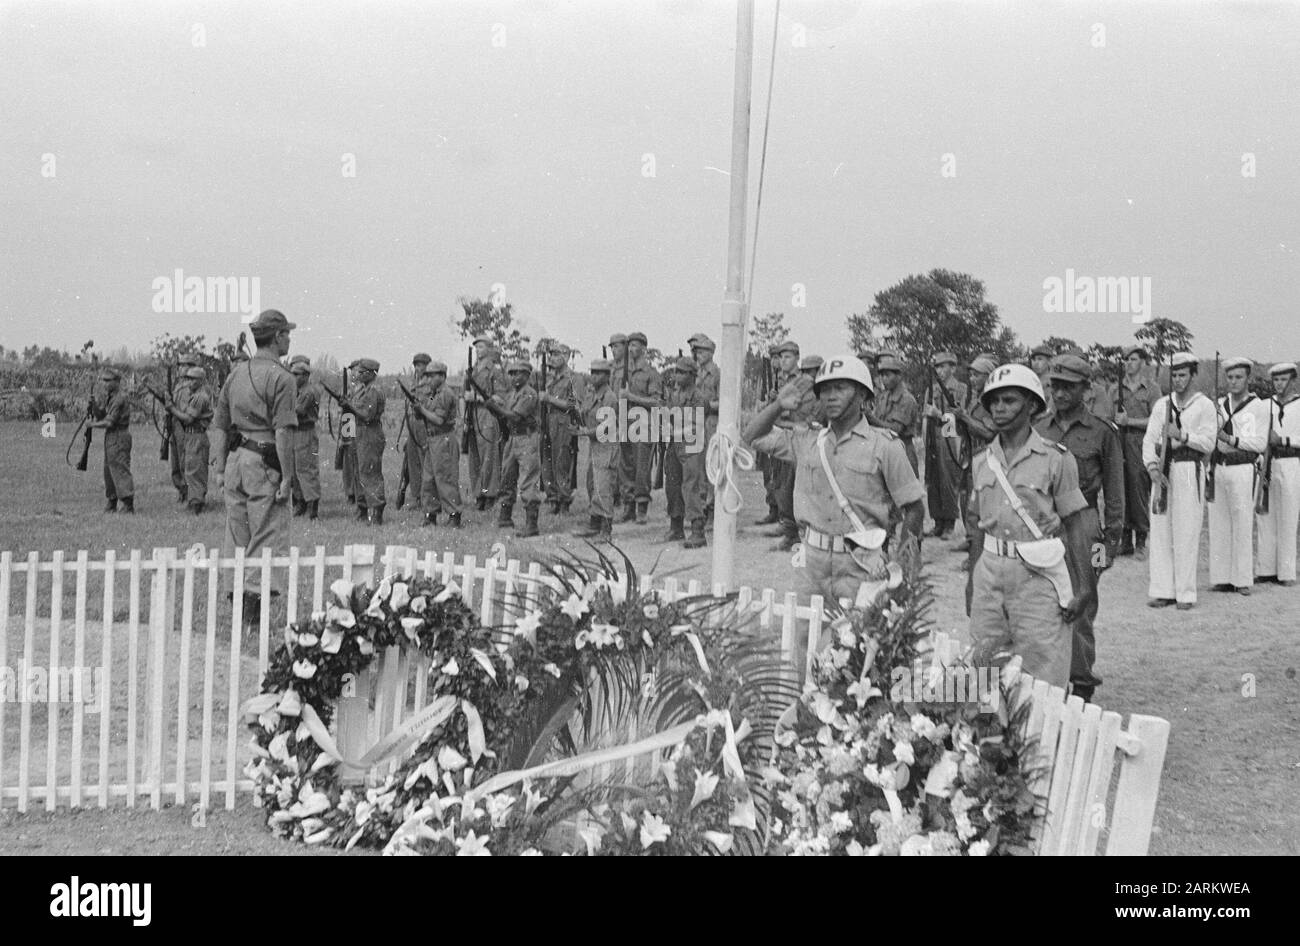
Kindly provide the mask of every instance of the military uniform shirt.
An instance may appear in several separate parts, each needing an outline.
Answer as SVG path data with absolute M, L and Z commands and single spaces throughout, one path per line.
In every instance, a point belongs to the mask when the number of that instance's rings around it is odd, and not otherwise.
M 1142 430 L 1147 423 L 1156 403 L 1162 396 L 1161 391 L 1154 381 L 1144 375 L 1140 375 L 1137 386 L 1130 386 L 1127 376 L 1120 383 L 1124 385 L 1122 410 L 1126 413 L 1128 423 L 1121 427 L 1121 431 L 1130 429 L 1135 430 Z M 1118 413 L 1120 409 L 1118 387 L 1116 387 L 1113 399 Z
M 299 428 L 304 429 L 314 428 L 317 424 L 319 412 L 319 394 L 313 384 L 309 382 L 296 392 L 295 409 Z
M 1272 414 L 1272 429 L 1282 440 L 1281 447 L 1300 448 L 1300 393 L 1285 402 L 1279 402 L 1276 397 L 1270 398 L 1266 403 Z M 1267 415 L 1265 420 L 1264 443 L 1268 440 Z
M 673 443 L 684 443 L 699 436 L 700 432 L 696 427 L 697 409 L 700 410 L 699 418 L 702 423 L 707 423 L 708 409 L 708 400 L 706 395 L 698 389 L 698 383 L 687 387 L 676 387 L 667 394 L 667 407 L 672 408 L 680 408 L 680 423 L 673 413 L 666 416 L 674 418 Z
M 710 362 L 707 364 L 699 367 L 695 384 L 696 388 L 708 403 L 706 407 L 706 415 L 716 417 L 718 413 L 717 403 L 720 397 L 720 370 L 716 363 Z
M 785 462 L 797 464 L 794 495 L 794 518 L 821 532 L 838 536 L 853 531 L 853 526 L 840 507 L 829 484 L 821 462 L 817 441 L 822 431 L 827 429 L 826 454 L 837 482 L 850 505 L 865 523 L 888 529 L 891 505 L 905 506 L 923 499 L 924 490 L 915 474 L 899 439 L 891 432 L 871 427 L 865 417 L 838 440 L 829 428 L 798 426 L 792 429 L 775 429 L 752 442 L 753 448 Z
M 421 400 L 422 406 L 432 412 L 436 419 L 422 418 L 426 431 L 432 434 L 443 434 L 453 431 L 455 427 L 457 408 L 456 396 L 444 384 L 435 392 L 425 389 Z
M 233 428 L 245 433 L 270 433 L 275 430 L 295 427 L 297 420 L 295 405 L 296 384 L 291 373 L 267 350 L 260 349 L 251 359 L 235 366 L 219 394 L 212 424 L 219 430 L 228 431 Z
M 503 394 L 511 387 L 502 368 L 494 361 L 481 360 L 475 364 L 472 376 L 475 382 L 487 396 Z M 479 396 L 477 390 L 474 395 Z
M 639 364 L 633 365 L 629 362 L 628 383 L 628 391 L 639 396 L 662 399 L 663 393 L 663 386 L 659 376 L 644 358 Z
M 977 427 L 968 422 L 965 426 L 971 442 L 971 453 L 984 449 L 996 436 L 996 427 L 990 414 L 983 404 L 979 392 L 971 391 L 965 411 L 973 423 L 981 426 Z
M 1249 453 L 1258 454 L 1264 451 L 1266 443 L 1269 405 L 1248 392 L 1245 399 L 1234 408 L 1231 403 L 1231 395 L 1223 395 L 1219 416 L 1222 421 L 1221 429 L 1238 440 L 1236 447 L 1220 442 L 1217 448 L 1219 458 L 1234 457 Z
M 386 404 L 386 398 L 374 383 L 360 385 L 355 392 L 351 394 L 350 400 L 355 410 L 355 416 L 358 423 L 366 427 L 381 426 Z
M 575 399 L 574 374 L 565 366 L 553 369 L 548 367 L 546 393 L 570 403 L 574 403 Z M 567 421 L 566 409 L 547 404 L 548 423 L 554 426 Z
M 915 397 L 901 381 L 893 391 L 882 389 L 875 398 L 873 414 L 879 425 L 892 430 L 902 438 L 910 440 L 916 436 L 919 407 Z
M 188 428 L 198 427 L 203 430 L 207 429 L 212 420 L 214 411 L 211 396 L 206 385 L 199 385 L 188 392 L 177 406 L 192 417 L 189 423 L 182 425 Z
M 1123 496 L 1123 471 L 1121 449 L 1118 431 L 1113 425 L 1094 416 L 1084 408 L 1080 415 L 1067 422 L 1056 416 L 1044 419 L 1035 428 L 1046 441 L 1062 443 L 1075 459 L 1080 490 L 1090 505 L 1094 504 L 1100 492 L 1104 491 L 1108 499 Z
M 507 418 L 511 434 L 531 433 L 537 430 L 537 413 L 540 403 L 536 392 L 530 384 L 525 383 L 521 388 L 509 392 L 498 398 L 504 408 L 517 416 Z
M 1025 444 L 1012 461 L 1007 461 L 999 437 L 973 459 L 973 487 L 978 497 L 978 523 L 981 531 L 998 538 L 1016 541 L 1034 541 L 1035 537 L 1013 506 L 987 463 L 990 451 L 1002 465 L 1006 477 L 1028 513 L 1045 537 L 1056 536 L 1063 520 L 1089 505 L 1080 489 L 1076 460 L 1063 445 L 1049 443 L 1032 429 Z
M 120 389 L 109 398 L 104 406 L 103 419 L 108 421 L 108 430 L 121 430 L 129 428 L 131 411 L 130 403 L 125 392 Z
M 607 429 L 616 433 L 616 419 L 613 413 L 617 411 L 619 398 L 610 385 L 597 392 L 593 384 L 584 397 L 581 405 L 582 427 L 593 429 L 592 440 L 596 437 L 595 430 L 604 422 Z

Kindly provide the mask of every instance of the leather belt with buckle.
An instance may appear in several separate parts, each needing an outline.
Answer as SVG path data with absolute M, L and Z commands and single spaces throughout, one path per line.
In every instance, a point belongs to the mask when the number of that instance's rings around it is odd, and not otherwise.
M 804 531 L 803 540 L 809 546 L 816 549 L 835 552 L 843 552 L 847 550 L 843 536 L 824 533 L 807 526 Z
M 991 535 L 986 534 L 984 537 L 984 551 L 1002 557 L 1013 558 L 1018 556 L 1016 550 L 1017 543 L 1013 540 L 1001 539 Z

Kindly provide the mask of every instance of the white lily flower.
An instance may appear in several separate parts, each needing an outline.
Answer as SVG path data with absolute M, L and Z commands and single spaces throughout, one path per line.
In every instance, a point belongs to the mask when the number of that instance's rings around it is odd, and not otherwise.
M 932 766 L 927 775 L 924 790 L 926 794 L 944 798 L 948 796 L 959 774 L 959 754 L 950 750 L 944 752 L 939 761 Z
M 437 758 L 437 763 L 442 769 L 450 771 L 458 771 L 467 765 L 467 760 L 457 750 L 450 746 L 444 745 L 439 751 Z
M 970 845 L 967 851 L 969 856 L 987 856 L 991 846 L 989 842 L 983 838 Z
M 896 761 L 910 766 L 915 763 L 915 756 L 911 742 L 901 741 L 893 743 L 893 753 Z
M 293 672 L 295 676 L 304 679 L 310 679 L 315 675 L 317 667 L 313 662 L 304 658 L 293 663 Z
M 692 810 L 712 797 L 720 778 L 712 772 L 700 771 L 696 777 L 693 797 L 690 806 Z
M 654 647 L 654 642 L 650 632 L 646 629 L 642 629 L 641 638 L 646 647 Z
M 427 596 L 421 595 L 411 599 L 410 604 L 410 610 L 415 614 L 423 614 L 428 606 Z
M 557 679 L 561 678 L 561 672 L 557 665 L 553 663 L 546 663 L 542 669 Z
M 274 733 L 278 728 L 280 720 L 280 713 L 276 710 L 270 710 L 263 713 L 258 716 L 258 722 L 265 731 L 269 733 Z M 291 688 L 290 690 L 286 691 L 286 696 L 281 699 L 282 705 L 288 694 L 294 692 Z M 297 715 L 295 714 L 285 714 L 288 715 Z
M 413 643 L 417 643 L 419 638 L 419 631 L 424 625 L 424 620 L 419 617 L 403 617 L 400 623 L 407 638 Z
M 581 616 L 589 611 L 589 607 L 587 601 L 575 594 L 571 594 L 561 607 L 561 611 L 575 622 L 581 618 Z
M 643 817 L 640 829 L 640 839 L 643 849 L 647 849 L 655 843 L 665 842 L 671 834 L 671 827 L 665 823 L 663 819 L 647 811 L 643 812 Z
M 538 612 L 533 612 L 518 620 L 513 629 L 514 637 L 522 637 L 532 645 L 536 646 L 536 633 L 542 622 L 542 615 Z
M 327 627 L 323 632 L 321 636 L 321 650 L 325 653 L 333 655 L 338 653 L 345 638 L 344 633 L 340 630 L 333 627 Z
M 376 601 L 383 602 L 387 600 L 393 589 L 393 584 L 390 578 L 384 578 L 380 582 L 371 598 L 371 605 Z
M 712 831 L 705 831 L 701 834 L 707 842 L 711 844 L 722 854 L 728 853 L 734 845 L 734 834 Z
M 752 830 L 757 830 L 756 808 L 753 801 L 746 791 L 745 796 L 735 801 L 728 823 L 733 826 L 742 827 Z
M 514 683 L 519 692 L 525 692 L 528 688 L 530 684 L 529 680 L 524 675 L 516 675 L 514 679 Z
M 440 670 L 440 673 L 450 676 L 454 676 L 459 674 L 459 665 L 454 657 L 447 661 Z
M 441 604 L 453 597 L 460 597 L 462 593 L 460 587 L 454 583 L 450 583 L 441 589 L 433 599 L 433 604 Z
M 283 762 L 288 760 L 290 756 L 287 747 L 287 743 L 292 733 L 285 731 L 272 738 L 268 748 L 271 756 L 275 760 Z
M 308 632 L 297 634 L 297 645 L 304 648 L 308 648 L 316 646 L 319 640 L 316 634 Z
M 340 606 L 345 610 L 349 609 L 351 596 L 353 588 L 352 583 L 345 579 L 339 578 L 330 584 L 330 592 Z
M 355 616 L 350 609 L 343 607 L 331 607 L 327 613 L 327 619 L 329 623 L 338 627 L 349 629 L 356 626 Z
M 404 582 L 393 583 L 391 594 L 389 598 L 389 605 L 390 609 L 396 611 L 405 607 L 410 603 L 411 599 L 409 592 L 409 585 Z
M 364 656 L 372 655 L 375 651 L 374 643 L 368 638 L 364 636 L 358 636 L 357 640 L 358 650 Z
M 654 620 L 659 617 L 659 607 L 657 603 L 653 602 L 649 602 L 643 606 L 643 614 L 647 619 Z
M 870 682 L 869 678 L 862 678 L 852 684 L 847 690 L 847 694 L 855 699 L 859 708 L 863 707 L 874 697 L 883 696 L 882 692 Z
M 502 827 L 516 799 L 510 795 L 496 794 L 487 797 L 484 801 L 487 813 L 494 827 Z
M 364 826 L 367 822 L 375 809 L 375 804 L 364 800 L 357 803 L 355 811 L 355 821 L 358 826 Z

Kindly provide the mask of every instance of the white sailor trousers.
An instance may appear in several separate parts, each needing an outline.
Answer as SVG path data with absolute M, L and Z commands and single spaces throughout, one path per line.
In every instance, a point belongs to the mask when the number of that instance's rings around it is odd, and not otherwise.
M 1230 584 L 1237 588 L 1253 585 L 1253 547 L 1255 466 L 1249 463 L 1229 465 L 1219 464 L 1215 469 L 1215 500 L 1207 504 L 1209 525 L 1210 580 L 1212 585 Z
M 1295 580 L 1297 576 L 1297 526 L 1300 521 L 1300 458 L 1276 458 L 1271 463 L 1270 510 L 1267 515 L 1257 516 L 1259 529 L 1258 574 L 1266 576 L 1276 575 L 1279 580 Z
M 1196 580 L 1200 535 L 1203 519 L 1203 488 L 1199 466 L 1195 461 L 1176 461 L 1171 464 L 1169 494 L 1165 514 L 1156 514 L 1153 501 L 1158 490 L 1153 484 L 1149 542 L 1149 595 L 1154 598 L 1175 599 L 1180 603 L 1195 603 L 1197 599 Z

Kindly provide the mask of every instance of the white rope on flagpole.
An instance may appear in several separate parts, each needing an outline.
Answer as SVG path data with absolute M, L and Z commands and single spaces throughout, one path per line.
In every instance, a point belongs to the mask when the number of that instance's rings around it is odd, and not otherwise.
M 776 51 L 779 37 L 780 0 L 776 0 L 774 19 L 773 36 L 769 70 L 769 77 L 762 143 L 760 153 L 760 167 L 757 188 L 753 240 L 751 246 L 751 255 L 746 294 L 746 303 L 752 302 L 752 288 L 756 262 L 757 247 L 765 171 L 766 156 L 773 91 Z
M 755 461 L 753 453 L 741 444 L 733 442 L 729 436 L 719 431 L 714 434 L 710 441 L 706 458 L 706 475 L 711 485 L 722 486 L 721 506 L 727 513 L 735 514 L 743 507 L 743 496 L 735 481 L 733 470 L 753 470 Z

